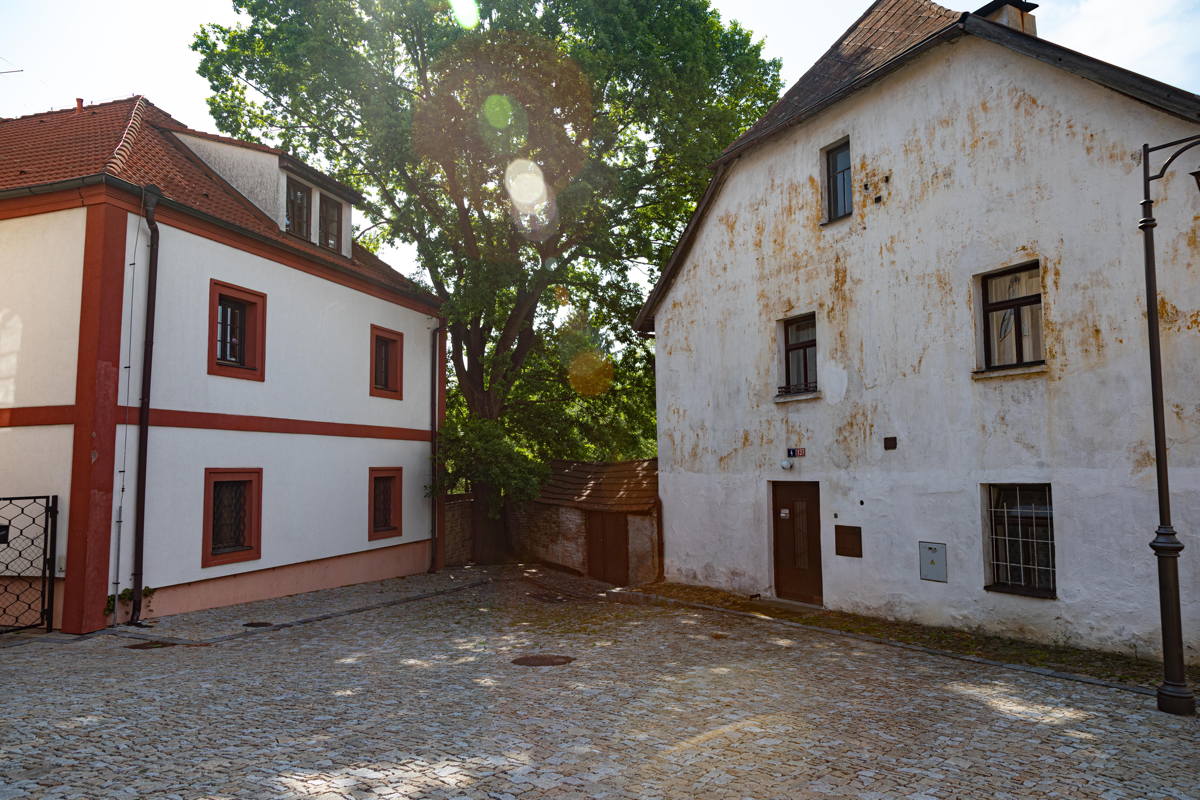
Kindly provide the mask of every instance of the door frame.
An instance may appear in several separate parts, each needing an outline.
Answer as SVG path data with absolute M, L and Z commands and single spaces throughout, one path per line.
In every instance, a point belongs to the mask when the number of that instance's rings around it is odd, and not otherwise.
M 767 543 L 770 568 L 769 572 L 773 597 L 778 600 L 824 608 L 824 558 L 825 550 L 823 538 L 823 515 L 821 511 L 821 482 L 816 480 L 768 480 L 766 504 L 768 510 L 767 521 Z M 820 582 L 820 592 L 816 602 L 783 597 L 779 593 L 776 568 L 775 525 L 775 490 L 777 485 L 808 485 L 816 488 L 818 507 L 818 521 L 817 536 L 819 555 L 817 566 Z

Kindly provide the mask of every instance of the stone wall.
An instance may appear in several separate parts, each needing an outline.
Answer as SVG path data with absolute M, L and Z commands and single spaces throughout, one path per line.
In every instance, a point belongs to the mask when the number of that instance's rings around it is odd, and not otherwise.
M 527 502 L 514 507 L 508 518 L 510 540 L 517 557 L 553 564 L 583 574 L 587 573 L 586 512 L 575 508 L 551 505 L 535 502 Z
M 471 514 L 473 499 L 469 494 L 448 495 L 445 505 L 445 566 L 460 566 L 467 563 L 471 560 L 472 541 Z

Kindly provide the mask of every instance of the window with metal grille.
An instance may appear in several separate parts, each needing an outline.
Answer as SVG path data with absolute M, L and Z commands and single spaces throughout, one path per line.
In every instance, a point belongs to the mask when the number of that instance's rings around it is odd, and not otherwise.
M 309 187 L 288 176 L 286 184 L 286 214 L 285 227 L 286 231 L 310 240 L 311 196 L 311 191 Z
M 209 281 L 208 299 L 209 307 L 208 374 L 254 381 L 265 380 L 263 368 L 266 350 L 267 295 L 222 281 Z
M 1039 265 L 1025 265 L 982 277 L 985 368 L 992 369 L 1044 364 L 1042 330 L 1042 298 Z
M 260 538 L 261 516 L 261 483 L 262 470 L 258 468 L 208 468 L 205 472 L 203 549 L 200 566 L 205 567 L 257 559 L 261 556 Z
M 985 486 L 989 567 L 991 578 L 985 589 L 1052 598 L 1056 596 L 1056 580 L 1051 487 L 1047 484 L 993 484 Z
M 373 519 L 372 528 L 376 531 L 387 530 L 394 527 L 392 502 L 396 480 L 395 476 L 376 476 L 373 480 Z
M 852 211 L 851 163 L 849 142 L 828 149 L 826 153 L 828 204 L 828 220 L 832 221 L 850 215 Z
M 216 333 L 217 362 L 245 367 L 245 352 L 247 308 L 246 303 L 222 295 L 218 301 Z
M 372 325 L 371 330 L 372 353 L 371 358 L 371 377 L 370 392 L 372 396 L 402 399 L 403 333 Z
M 319 224 L 319 232 L 318 241 L 321 246 L 337 252 L 341 252 L 342 226 L 342 204 L 322 193 L 320 197 Z
M 248 515 L 247 500 L 249 481 L 216 481 L 213 485 L 212 513 L 213 517 L 211 552 L 216 555 L 250 548 L 246 543 Z
M 785 384 L 778 387 L 779 394 L 796 394 L 817 392 L 816 341 L 815 314 L 810 313 L 785 322 L 783 326 L 784 330 L 784 370 Z
M 402 482 L 403 470 L 399 467 L 380 467 L 369 469 L 370 495 L 368 539 L 394 538 L 402 535 Z

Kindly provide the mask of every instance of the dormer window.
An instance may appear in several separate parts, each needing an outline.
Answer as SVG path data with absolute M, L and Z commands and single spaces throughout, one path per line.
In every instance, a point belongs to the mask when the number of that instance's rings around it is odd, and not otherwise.
M 342 203 L 322 193 L 320 198 L 318 242 L 321 246 L 340 253 L 342 240 Z
M 311 191 L 309 187 L 288 176 L 286 192 L 286 218 L 285 227 L 286 231 L 306 239 L 311 239 L 310 229 L 311 209 Z

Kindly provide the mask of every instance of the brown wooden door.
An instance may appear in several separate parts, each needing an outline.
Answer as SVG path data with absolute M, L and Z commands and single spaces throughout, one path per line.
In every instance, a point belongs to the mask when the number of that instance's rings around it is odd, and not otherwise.
M 622 513 L 590 511 L 587 514 L 587 571 L 589 576 L 616 585 L 626 585 L 628 581 L 628 535 L 626 514 Z
M 819 484 L 815 482 L 773 482 L 772 487 L 773 546 L 775 570 L 775 589 L 777 597 L 817 604 L 822 604 L 822 584 L 820 531 Z

